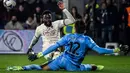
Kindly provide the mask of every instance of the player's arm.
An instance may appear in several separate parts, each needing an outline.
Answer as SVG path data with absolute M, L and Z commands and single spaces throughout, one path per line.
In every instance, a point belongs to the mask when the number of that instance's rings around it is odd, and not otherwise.
M 59 27 L 62 27 L 66 25 L 71 24 L 75 22 L 75 19 L 74 18 L 68 10 L 64 7 L 64 3 L 61 1 L 59 1 L 58 4 L 59 7 L 63 12 L 66 16 L 67 18 L 63 20 L 60 20 L 56 21 L 59 25 Z
M 35 32 L 35 35 L 34 35 L 32 40 L 30 44 L 28 49 L 27 54 L 30 54 L 28 53 L 32 51 L 32 47 L 37 43 L 40 37 L 40 31 L 39 33 L 40 28 L 39 30 L 38 26 Z
M 75 22 L 75 19 L 73 17 L 67 9 L 64 9 L 63 11 L 67 17 L 67 19 L 64 19 L 63 22 L 65 25 L 71 24 Z
M 99 53 L 100 54 L 106 54 L 117 53 L 121 50 L 119 48 L 111 49 L 99 47 L 91 38 L 88 38 L 88 40 L 87 44 L 89 48 Z
M 28 56 L 28 59 L 31 61 L 33 61 L 42 57 L 43 56 L 44 56 L 50 53 L 60 47 L 60 45 L 56 43 L 56 44 L 53 45 L 48 48 L 46 48 L 48 49 L 43 52 L 40 52 L 36 54 L 32 54 Z
M 55 42 L 57 43 L 49 47 L 44 51 L 42 52 L 37 53 L 39 54 L 30 55 L 28 58 L 30 61 L 33 61 L 37 59 L 50 53 L 53 51 L 54 51 L 58 48 L 66 44 L 67 43 L 67 39 L 66 41 L 65 37 L 63 37 L 57 42 Z

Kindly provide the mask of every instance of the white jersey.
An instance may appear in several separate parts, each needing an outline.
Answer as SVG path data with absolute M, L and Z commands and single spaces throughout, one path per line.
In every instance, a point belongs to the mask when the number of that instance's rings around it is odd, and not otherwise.
M 36 32 L 37 34 L 35 36 L 41 35 L 43 43 L 42 47 L 43 46 L 42 52 L 43 51 L 44 51 L 51 45 L 53 45 L 57 40 L 58 42 L 58 40 L 60 37 L 60 28 L 65 25 L 62 23 L 64 21 L 59 20 L 58 21 L 52 22 L 52 26 L 50 27 L 48 27 L 43 24 L 41 24 L 41 25 L 37 27 Z
M 36 43 L 40 36 L 42 37 L 43 44 L 43 48 L 42 51 L 45 51 L 48 47 L 52 45 L 57 41 L 59 40 L 60 36 L 60 28 L 62 28 L 64 26 L 75 22 L 75 20 L 71 14 L 69 13 L 67 9 L 64 9 L 63 11 L 67 17 L 67 19 L 61 20 L 59 20 L 52 22 L 52 26 L 50 27 L 46 27 L 48 26 L 44 25 L 44 23 L 37 27 L 35 32 L 35 36 L 34 36 L 30 45 L 29 48 L 32 48 Z

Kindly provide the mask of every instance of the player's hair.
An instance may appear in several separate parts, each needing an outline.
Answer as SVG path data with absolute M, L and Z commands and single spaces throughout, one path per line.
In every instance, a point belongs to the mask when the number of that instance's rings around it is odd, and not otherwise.
M 51 14 L 51 11 L 50 10 L 46 10 L 41 14 L 43 15 L 47 14 Z
M 85 32 L 85 28 L 86 28 L 84 21 L 82 19 L 78 19 L 75 23 L 75 27 L 76 33 L 77 33 L 81 34 Z

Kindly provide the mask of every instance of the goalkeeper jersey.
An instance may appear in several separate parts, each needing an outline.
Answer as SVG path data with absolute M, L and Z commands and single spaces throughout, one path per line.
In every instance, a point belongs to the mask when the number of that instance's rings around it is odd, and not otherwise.
M 72 63 L 76 65 L 80 65 L 84 58 L 88 49 L 91 49 L 101 54 L 103 53 L 110 54 L 108 53 L 113 53 L 113 50 L 111 49 L 102 48 L 97 45 L 96 44 L 90 37 L 82 35 L 83 34 L 69 34 L 65 36 L 54 45 L 49 47 L 46 51 L 43 52 L 43 55 L 45 55 L 50 52 L 53 51 L 61 46 L 65 46 L 65 50 L 63 54 L 61 55 L 71 61 Z

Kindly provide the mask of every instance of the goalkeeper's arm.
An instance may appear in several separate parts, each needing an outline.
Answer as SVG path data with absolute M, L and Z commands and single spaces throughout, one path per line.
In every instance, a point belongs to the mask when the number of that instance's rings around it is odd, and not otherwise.
M 87 40 L 88 41 L 87 44 L 89 48 L 99 53 L 100 54 L 109 54 L 116 53 L 120 52 L 120 49 L 118 48 L 112 49 L 99 47 L 89 36 Z
M 95 47 L 91 48 L 100 54 L 106 54 L 119 53 L 120 51 L 120 49 L 118 48 L 112 49 L 104 48 L 97 46 L 93 46 Z

